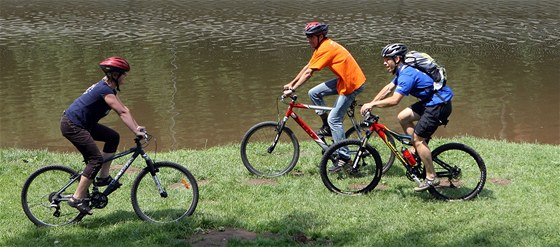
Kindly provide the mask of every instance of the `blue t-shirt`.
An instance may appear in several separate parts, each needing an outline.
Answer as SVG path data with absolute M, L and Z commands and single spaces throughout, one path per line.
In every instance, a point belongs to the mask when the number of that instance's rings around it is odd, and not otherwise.
M 395 92 L 397 92 L 405 96 L 411 95 L 419 99 L 426 106 L 433 106 L 439 104 L 444 103 L 440 97 L 444 99 L 447 102 L 453 98 L 453 92 L 449 87 L 445 86 L 438 90 L 439 97 L 433 92 L 433 79 L 426 74 L 411 66 L 403 65 L 397 69 L 396 77 L 392 81 L 396 86 Z
M 83 128 L 88 129 L 97 124 L 99 120 L 105 116 L 110 112 L 111 108 L 104 100 L 104 96 L 111 94 L 117 95 L 116 90 L 112 89 L 103 80 L 92 85 L 65 110 L 65 115 L 75 124 Z

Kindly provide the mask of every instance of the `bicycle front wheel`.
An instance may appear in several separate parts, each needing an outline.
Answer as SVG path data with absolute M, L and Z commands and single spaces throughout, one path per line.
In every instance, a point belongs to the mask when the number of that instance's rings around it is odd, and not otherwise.
M 21 194 L 21 201 L 23 209 L 27 217 L 37 226 L 59 226 L 69 224 L 78 221 L 79 212 L 74 208 L 70 207 L 67 203 L 68 199 L 73 195 L 79 182 L 78 178 L 67 187 L 71 180 L 80 174 L 71 168 L 59 165 L 50 165 L 41 168 L 32 173 L 24 183 Z
M 198 201 L 199 195 L 198 186 L 194 176 L 185 168 L 178 164 L 170 162 L 158 162 L 153 165 L 157 173 L 152 175 L 148 168 L 143 169 L 136 178 L 131 189 L 131 201 L 135 212 L 141 219 L 152 222 L 159 223 L 166 223 L 178 221 L 190 215 L 195 211 Z
M 382 164 L 381 159 L 377 151 L 368 144 L 364 147 L 361 146 L 361 141 L 357 140 L 347 139 L 332 145 L 325 153 L 320 164 L 320 172 L 323 183 L 330 191 L 340 194 L 350 195 L 363 193 L 367 193 L 374 189 L 381 179 L 382 173 Z M 338 149 L 346 147 L 350 152 L 351 158 L 356 167 L 345 167 L 337 172 L 328 171 L 330 167 L 336 165 Z
M 368 141 L 368 143 L 377 150 L 380 155 L 381 159 L 383 163 L 383 175 L 390 169 L 394 162 L 396 156 L 392 152 L 386 145 L 381 138 L 376 138 L 372 136 Z M 360 131 L 361 135 L 358 135 L 358 132 L 354 126 L 350 128 L 346 131 L 346 139 L 361 139 L 361 137 L 365 136 L 365 131 L 367 131 L 367 126 L 360 124 Z M 395 147 L 395 142 L 393 136 L 386 133 L 387 141 Z
M 468 200 L 477 196 L 484 187 L 487 173 L 485 164 L 481 156 L 473 149 L 466 145 L 458 143 L 448 143 L 436 148 L 432 153 L 433 164 L 440 181 L 440 185 L 434 188 L 430 188 L 430 193 L 439 199 L 446 200 Z
M 285 127 L 279 132 L 277 122 L 268 121 L 260 123 L 250 128 L 243 138 L 241 144 L 241 156 L 244 166 L 252 173 L 259 176 L 274 177 L 283 175 L 291 171 L 295 166 L 299 158 L 299 144 L 294 134 L 289 128 Z

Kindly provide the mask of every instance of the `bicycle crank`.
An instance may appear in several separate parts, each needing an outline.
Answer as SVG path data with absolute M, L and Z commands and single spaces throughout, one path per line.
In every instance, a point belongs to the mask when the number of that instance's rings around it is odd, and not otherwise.
M 101 209 L 102 208 L 106 207 L 108 203 L 108 197 L 102 193 L 98 192 L 94 192 L 91 197 L 90 205 L 93 207 Z

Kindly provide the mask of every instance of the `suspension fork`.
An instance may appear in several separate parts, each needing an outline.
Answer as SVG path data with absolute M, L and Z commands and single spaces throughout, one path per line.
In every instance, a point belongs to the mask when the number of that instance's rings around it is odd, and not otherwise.
M 293 108 L 295 104 L 295 100 L 298 99 L 292 97 L 292 101 L 289 105 L 287 110 L 282 120 L 278 122 L 276 129 L 276 135 L 271 146 L 268 147 L 267 151 L 269 154 L 273 152 L 279 140 L 288 119 L 292 114 L 296 114 L 293 112 Z
M 267 151 L 268 153 L 272 153 L 273 152 L 284 129 L 286 123 L 288 119 L 288 112 L 279 123 L 278 121 L 278 123 L 276 129 L 276 135 L 271 146 L 268 147 Z M 290 112 L 291 110 L 292 109 L 287 110 Z
M 353 160 L 352 169 L 357 169 L 359 164 L 360 158 L 361 157 L 367 152 L 367 143 L 373 132 L 374 130 L 375 132 L 375 127 L 372 125 L 369 130 L 366 130 L 365 134 L 362 138 L 358 132 L 358 134 L 360 137 L 361 142 L 360 147 L 357 152 L 355 157 Z M 354 124 L 353 118 L 351 118 L 353 123 Z M 358 129 L 355 130 L 359 131 Z
M 165 189 L 162 185 L 161 181 L 157 176 L 157 172 L 159 172 L 159 170 L 154 166 L 154 162 L 152 160 L 144 151 L 145 150 L 141 150 L 140 153 L 142 157 L 145 161 L 147 166 L 147 168 L 156 186 L 161 197 L 165 198 L 169 195 L 168 194 Z
M 352 125 L 358 136 L 358 139 L 362 139 L 363 136 L 361 127 L 359 122 L 356 121 L 354 117 L 355 115 L 354 113 L 356 104 L 357 104 L 355 100 L 354 100 L 349 108 L 350 109 L 346 112 L 348 117 L 349 117 Z

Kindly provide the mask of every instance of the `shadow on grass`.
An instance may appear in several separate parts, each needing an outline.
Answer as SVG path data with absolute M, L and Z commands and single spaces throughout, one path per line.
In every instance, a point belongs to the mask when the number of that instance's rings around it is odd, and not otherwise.
M 190 245 L 201 246 L 195 242 L 203 234 L 208 234 L 208 229 L 219 229 L 227 227 L 233 229 L 243 229 L 242 225 L 244 225 L 239 216 L 221 217 L 210 215 L 196 214 L 179 222 L 166 224 L 158 224 L 148 223 L 139 219 L 133 211 L 116 211 L 102 216 L 86 216 L 82 221 L 72 225 L 57 227 L 38 227 L 31 225 L 19 235 L 5 241 L 6 246 L 113 246 L 144 246 L 148 245 L 167 246 L 186 246 Z M 242 240 L 240 233 L 231 234 L 225 239 L 216 239 L 213 243 L 203 242 L 212 246 L 220 246 L 229 242 L 242 245 L 268 245 L 327 244 L 328 240 L 318 239 L 314 236 L 307 236 L 306 232 L 310 229 L 318 227 L 322 224 L 314 220 L 314 213 L 306 212 L 289 214 L 280 220 L 272 221 L 264 221 L 260 229 L 267 229 L 269 232 L 255 232 L 256 238 L 249 240 Z M 234 231 L 238 232 L 250 232 L 248 231 Z

